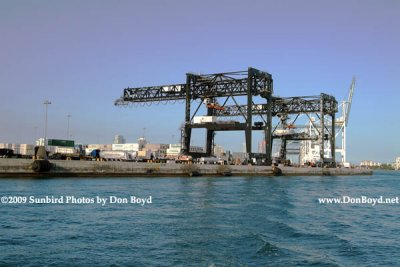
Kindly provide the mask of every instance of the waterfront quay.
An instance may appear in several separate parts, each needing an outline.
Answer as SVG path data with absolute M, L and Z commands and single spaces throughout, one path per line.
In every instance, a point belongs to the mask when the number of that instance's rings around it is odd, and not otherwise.
M 110 177 L 114 176 L 119 177 L 132 177 L 175 176 L 179 177 L 186 176 L 328 176 L 351 175 L 372 175 L 372 171 L 368 169 L 354 168 L 328 168 L 306 167 L 290 167 L 282 166 L 277 167 L 267 166 L 239 165 L 190 164 L 162 163 L 127 162 L 113 161 L 77 161 L 55 160 L 50 161 L 51 166 L 49 170 L 44 172 L 35 172 L 32 168 L 33 160 L 27 159 L 8 159 L 4 158 L 0 160 L 0 178 L 37 177 Z

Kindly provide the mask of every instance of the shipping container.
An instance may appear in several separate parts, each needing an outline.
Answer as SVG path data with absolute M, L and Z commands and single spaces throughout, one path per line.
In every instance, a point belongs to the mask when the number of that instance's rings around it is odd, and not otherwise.
M 65 140 L 53 139 L 49 139 L 47 140 L 48 146 L 57 146 L 70 147 L 74 147 L 75 145 L 74 141 L 72 140 Z
M 112 145 L 110 144 L 89 144 L 85 146 L 87 147 L 86 148 L 90 150 L 96 149 L 105 150 L 112 150 Z
M 193 123 L 196 124 L 211 123 L 215 123 L 217 121 L 215 116 L 195 116 L 193 119 Z
M 8 149 L 12 149 L 12 144 L 6 143 L 1 143 L 0 146 L 0 148 Z
M 170 148 L 172 149 L 167 149 L 167 154 L 180 154 L 181 153 L 181 149 L 180 148 L 178 149 Z
M 138 151 L 139 149 L 139 144 L 137 143 L 129 143 L 125 144 L 112 144 L 112 150 L 121 151 Z
M 55 147 L 55 153 L 66 154 L 71 154 L 75 153 L 75 149 L 74 148 L 66 147 Z
M 107 160 L 132 160 L 131 156 L 130 155 L 127 151 L 100 151 L 100 158 Z
M 153 151 L 147 150 L 143 151 L 138 151 L 137 156 L 137 157 L 146 159 L 150 159 L 151 155 L 152 155 L 152 153 L 154 158 L 154 154 L 151 152 Z

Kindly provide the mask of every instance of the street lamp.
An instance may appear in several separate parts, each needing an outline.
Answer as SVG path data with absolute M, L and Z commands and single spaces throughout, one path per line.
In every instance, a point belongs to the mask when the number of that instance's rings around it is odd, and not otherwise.
M 70 126 L 70 119 L 71 115 L 69 113 L 67 116 L 67 140 L 69 140 L 70 136 L 69 132 Z
M 145 134 L 146 128 L 143 128 L 143 137 L 142 135 L 143 139 L 145 138 Z
M 36 126 L 34 126 L 34 144 L 36 144 L 37 138 L 37 131 L 38 127 Z
M 45 105 L 45 131 L 44 142 L 44 146 L 47 147 L 47 129 L 48 113 L 48 105 L 52 103 L 51 102 L 47 100 L 45 100 L 43 104 Z

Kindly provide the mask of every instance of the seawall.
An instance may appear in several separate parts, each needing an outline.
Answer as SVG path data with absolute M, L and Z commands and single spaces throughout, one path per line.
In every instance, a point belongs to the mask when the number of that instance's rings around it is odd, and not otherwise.
M 218 165 L 200 165 L 198 164 L 190 165 L 171 163 L 149 163 L 125 162 L 77 161 L 51 160 L 51 169 L 46 172 L 35 172 L 32 168 L 32 164 L 33 160 L 27 159 L 10 159 L 0 158 L 0 178 L 37 177 L 101 177 L 114 176 L 119 177 L 150 176 L 197 176 L 201 175 L 208 176 L 273 176 L 277 175 L 288 176 L 319 176 L 324 175 L 328 176 L 349 175 L 372 175 L 372 171 L 367 169 L 331 168 L 308 168 L 280 167 L 278 169 L 268 166 Z

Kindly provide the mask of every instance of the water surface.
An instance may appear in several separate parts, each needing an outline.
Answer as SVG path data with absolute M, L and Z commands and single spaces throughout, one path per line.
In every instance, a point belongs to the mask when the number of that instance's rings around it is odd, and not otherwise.
M 269 177 L 129 178 L 65 178 L 43 179 L 0 179 L 0 196 L 32 196 L 36 197 L 51 196 L 70 196 L 91 198 L 115 196 L 128 199 L 132 196 L 145 198 L 151 196 L 152 203 L 143 206 L 135 204 L 38 204 L 0 204 L 0 266 L 172 266 L 360 266 L 396 266 L 400 260 L 398 249 L 400 242 L 399 204 L 319 204 L 318 198 L 347 196 L 356 197 L 400 197 L 399 172 L 379 172 L 372 176 L 325 177 Z

